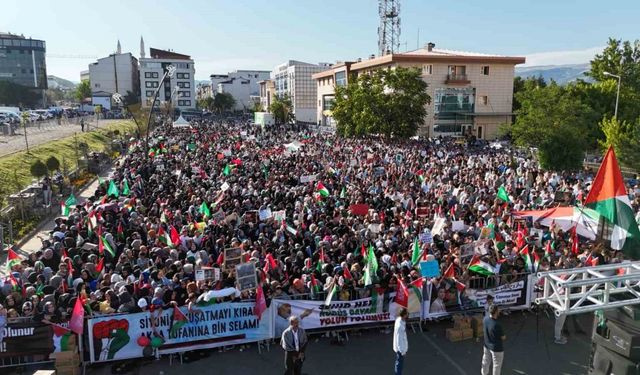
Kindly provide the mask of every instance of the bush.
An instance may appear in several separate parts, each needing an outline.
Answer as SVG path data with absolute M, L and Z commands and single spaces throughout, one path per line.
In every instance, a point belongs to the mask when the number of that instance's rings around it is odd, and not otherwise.
M 58 159 L 54 156 L 50 156 L 46 161 L 46 163 L 45 163 L 49 171 L 52 172 L 56 171 L 60 169 L 60 163 Z
M 42 161 L 38 160 L 32 164 L 30 169 L 31 175 L 37 178 L 39 178 L 46 175 L 47 173 L 47 167 Z

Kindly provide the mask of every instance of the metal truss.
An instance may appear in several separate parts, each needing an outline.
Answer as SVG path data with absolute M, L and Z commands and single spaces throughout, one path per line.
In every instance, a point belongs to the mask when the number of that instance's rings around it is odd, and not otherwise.
M 616 308 L 629 305 L 640 304 L 640 262 L 627 262 L 615 264 L 540 272 L 536 275 L 544 282 L 543 296 L 534 301 L 538 304 L 547 304 L 554 309 L 557 316 L 564 314 L 570 315 L 606 309 Z

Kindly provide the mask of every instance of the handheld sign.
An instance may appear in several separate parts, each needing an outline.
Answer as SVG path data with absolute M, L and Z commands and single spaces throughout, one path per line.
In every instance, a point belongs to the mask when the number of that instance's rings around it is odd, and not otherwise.
M 439 277 L 440 275 L 440 271 L 439 264 L 437 260 L 429 260 L 431 261 L 426 261 L 420 262 L 420 268 L 421 276 L 425 277 L 434 278 Z

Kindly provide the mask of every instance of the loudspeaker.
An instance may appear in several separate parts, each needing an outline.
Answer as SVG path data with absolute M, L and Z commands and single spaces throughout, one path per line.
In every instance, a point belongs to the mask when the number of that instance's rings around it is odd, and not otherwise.
M 598 344 L 594 345 L 593 361 L 591 370 L 589 371 L 589 375 L 640 375 L 640 370 L 637 364 L 618 354 Z
M 637 327 L 629 326 L 613 320 L 606 320 L 605 326 L 600 327 L 596 321 L 592 337 L 593 343 L 597 344 L 633 361 L 640 361 L 640 331 Z

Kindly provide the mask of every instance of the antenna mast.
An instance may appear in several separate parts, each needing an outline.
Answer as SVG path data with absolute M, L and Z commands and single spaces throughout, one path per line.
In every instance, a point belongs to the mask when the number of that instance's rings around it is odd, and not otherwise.
M 379 10 L 380 24 L 378 28 L 378 47 L 380 56 L 390 53 L 398 53 L 400 49 L 400 36 L 401 32 L 400 25 L 400 0 L 379 0 Z

